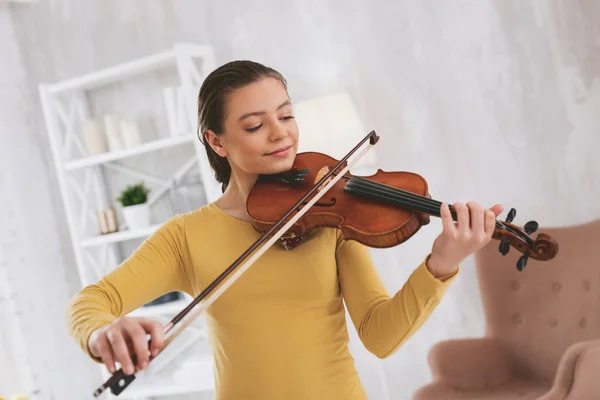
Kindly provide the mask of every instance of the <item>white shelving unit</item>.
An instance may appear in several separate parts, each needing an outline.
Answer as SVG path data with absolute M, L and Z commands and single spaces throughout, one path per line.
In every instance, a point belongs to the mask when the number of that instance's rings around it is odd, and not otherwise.
M 120 179 L 130 179 L 132 184 L 142 181 L 151 188 L 149 203 L 153 206 L 169 194 L 174 182 L 180 182 L 186 174 L 195 172 L 202 187 L 204 202 L 214 201 L 220 194 L 220 186 L 216 181 L 206 158 L 205 151 L 197 136 L 196 97 L 203 78 L 216 67 L 213 52 L 209 46 L 176 43 L 172 49 L 54 84 L 41 84 L 39 88 L 44 115 L 73 249 L 82 287 L 95 282 L 125 259 L 133 251 L 123 249 L 133 241 L 145 239 L 178 211 L 174 206 L 165 216 L 145 229 L 132 230 L 124 228 L 123 219 L 118 212 L 119 231 L 101 235 L 96 211 L 112 207 L 118 210 L 116 191 L 124 189 L 124 184 L 112 181 L 110 175 L 118 172 Z M 118 398 L 140 399 L 213 390 L 212 360 L 206 338 L 203 317 L 186 329 Z M 127 106 L 127 96 L 113 96 L 106 100 L 106 88 L 119 91 L 132 80 L 145 79 L 153 74 L 159 90 L 154 102 L 153 116 L 165 126 L 179 129 L 158 129 L 154 138 L 143 137 L 142 142 L 134 145 L 115 148 L 108 145 L 106 152 L 91 154 L 83 135 L 84 121 L 91 118 L 102 120 L 103 114 L 112 113 L 120 114 Z M 168 303 L 141 307 L 131 313 L 167 322 L 192 300 L 185 294 L 182 299 Z M 176 165 L 167 178 L 139 170 L 164 161 Z M 198 355 L 191 358 L 182 357 L 184 350 L 188 350 L 193 346 L 205 346 L 204 351 L 187 351 Z M 104 108 L 93 104 L 94 92 L 104 94 Z M 143 94 L 133 102 L 144 102 L 149 95 L 145 85 L 141 83 Z M 166 73 L 173 75 L 176 83 L 164 84 Z M 192 155 L 187 158 L 178 156 L 193 147 Z M 108 371 L 101 365 L 104 380 L 109 377 Z M 191 380 L 182 381 L 178 376 L 194 376 Z M 166 88 L 176 95 L 166 97 Z M 109 392 L 105 398 L 115 398 Z
M 71 171 L 83 168 L 102 164 L 158 150 L 176 146 L 183 144 L 188 144 L 197 139 L 196 134 L 186 135 L 187 136 L 161 139 L 138 146 L 132 149 L 108 152 L 102 155 L 84 157 L 84 158 L 66 163 L 64 167 L 65 171 Z

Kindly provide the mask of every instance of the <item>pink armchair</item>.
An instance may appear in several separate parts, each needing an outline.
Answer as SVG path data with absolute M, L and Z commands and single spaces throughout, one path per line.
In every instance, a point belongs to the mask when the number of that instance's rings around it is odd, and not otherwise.
M 552 236 L 559 243 L 559 253 L 553 260 L 544 262 L 530 260 L 522 273 L 516 270 L 516 262 L 521 254 L 511 248 L 508 255 L 502 256 L 498 250 L 499 242 L 494 240 L 474 256 L 486 321 L 486 337 L 443 341 L 433 346 L 428 359 L 434 381 L 413 394 L 413 400 L 494 399 L 534 399 L 538 400 L 577 399 L 587 400 L 600 399 L 600 220 L 589 223 L 565 228 L 537 229 Z

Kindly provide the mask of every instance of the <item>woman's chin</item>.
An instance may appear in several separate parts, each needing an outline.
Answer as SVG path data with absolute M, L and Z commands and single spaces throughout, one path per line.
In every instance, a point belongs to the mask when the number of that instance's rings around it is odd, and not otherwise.
M 287 158 L 279 160 L 269 162 L 268 165 L 264 165 L 264 168 L 262 168 L 261 174 L 275 174 L 284 172 L 289 171 L 292 167 L 294 162 L 294 158 L 290 157 L 291 158 Z

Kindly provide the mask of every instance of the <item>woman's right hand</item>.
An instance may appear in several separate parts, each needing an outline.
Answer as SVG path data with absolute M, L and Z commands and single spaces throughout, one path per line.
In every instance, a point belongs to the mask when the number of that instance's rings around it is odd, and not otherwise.
M 116 372 L 115 361 L 120 363 L 126 375 L 132 375 L 136 369 L 145 369 L 148 365 L 150 353 L 154 358 L 164 343 L 164 327 L 160 322 L 140 317 L 121 317 L 112 323 L 99 328 L 90 335 L 88 346 L 93 355 L 101 359 L 111 373 Z M 151 339 L 151 349 L 148 348 L 148 333 Z M 134 366 L 132 356 L 135 356 L 137 362 Z

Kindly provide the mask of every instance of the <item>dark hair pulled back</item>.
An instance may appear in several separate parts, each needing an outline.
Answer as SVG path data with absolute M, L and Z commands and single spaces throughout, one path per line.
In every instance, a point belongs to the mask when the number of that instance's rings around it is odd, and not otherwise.
M 216 180 L 222 184 L 222 191 L 225 191 L 231 177 L 231 168 L 227 158 L 218 155 L 206 140 L 206 131 L 210 129 L 217 135 L 223 134 L 226 111 L 227 96 L 237 89 L 265 78 L 274 78 L 278 80 L 287 88 L 287 83 L 284 77 L 278 71 L 257 62 L 246 60 L 237 60 L 225 64 L 212 71 L 203 82 L 199 91 L 198 100 L 198 109 L 199 137 L 205 148 L 209 163 L 214 171 Z

